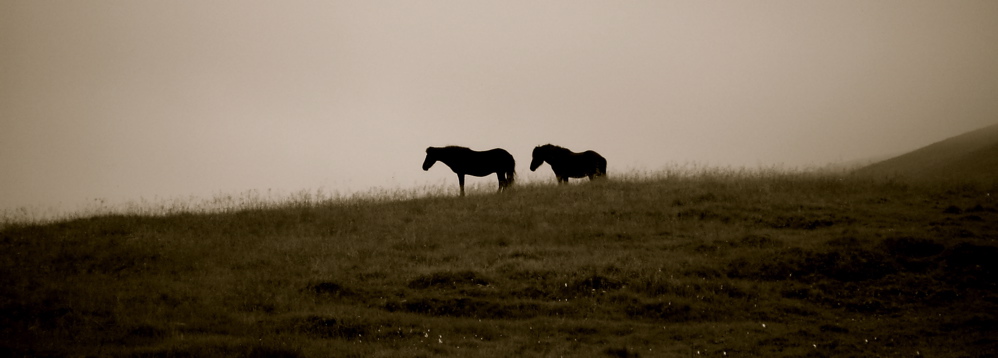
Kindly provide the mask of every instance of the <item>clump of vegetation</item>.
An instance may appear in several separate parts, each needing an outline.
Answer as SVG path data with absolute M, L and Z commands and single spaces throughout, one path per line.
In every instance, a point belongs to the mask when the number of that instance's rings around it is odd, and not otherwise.
M 0 295 L 0 352 L 10 356 L 70 355 L 117 356 L 593 356 L 614 357 L 707 355 L 796 356 L 864 356 L 887 355 L 982 356 L 998 355 L 994 329 L 998 320 L 997 257 L 998 211 L 994 184 L 907 182 L 794 172 L 714 171 L 621 176 L 609 180 L 562 186 L 527 183 L 500 195 L 478 193 L 462 198 L 433 194 L 308 200 L 209 212 L 107 213 L 47 223 L 13 222 L 0 229 L 0 267 L 4 289 Z

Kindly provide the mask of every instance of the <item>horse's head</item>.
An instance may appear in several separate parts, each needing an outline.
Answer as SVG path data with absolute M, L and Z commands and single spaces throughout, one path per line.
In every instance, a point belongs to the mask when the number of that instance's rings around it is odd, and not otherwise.
M 532 153 L 532 160 L 530 164 L 530 170 L 535 171 L 538 167 L 544 163 L 546 157 L 545 152 L 546 152 L 544 147 L 539 146 L 535 147 Z
M 426 171 L 435 164 L 437 160 L 434 154 L 437 148 L 431 147 L 426 148 L 426 156 L 423 163 L 422 167 L 424 171 Z

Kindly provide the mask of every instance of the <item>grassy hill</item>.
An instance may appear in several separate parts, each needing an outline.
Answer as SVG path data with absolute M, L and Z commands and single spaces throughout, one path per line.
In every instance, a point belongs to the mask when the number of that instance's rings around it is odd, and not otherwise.
M 993 185 L 912 183 L 797 173 L 714 173 L 627 179 L 565 186 L 523 185 L 501 195 L 475 194 L 465 198 L 439 196 L 402 200 L 339 200 L 297 203 L 217 214 L 107 215 L 42 225 L 11 225 L 0 231 L 0 267 L 3 289 L 0 299 L 0 356 L 240 357 L 551 356 L 638 357 L 745 356 L 890 356 L 984 357 L 998 355 L 998 262 L 998 206 Z
M 998 124 L 987 127 L 944 140 L 897 157 L 873 164 L 856 171 L 858 175 L 877 176 L 881 177 L 899 175 L 919 179 L 938 180 L 943 179 L 950 180 L 954 179 L 961 180 L 998 180 Z

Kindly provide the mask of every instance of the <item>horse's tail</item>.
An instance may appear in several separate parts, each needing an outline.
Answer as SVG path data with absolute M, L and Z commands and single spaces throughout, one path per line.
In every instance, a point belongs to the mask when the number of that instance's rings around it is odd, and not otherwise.
M 598 176 L 606 176 L 607 174 L 606 168 L 607 166 L 607 161 L 601 156 L 600 155 L 598 162 L 598 169 L 599 171 Z
M 515 158 L 510 155 L 509 156 L 509 165 L 508 169 L 505 174 L 506 175 L 507 185 L 510 186 L 514 184 L 516 174 L 515 169 Z

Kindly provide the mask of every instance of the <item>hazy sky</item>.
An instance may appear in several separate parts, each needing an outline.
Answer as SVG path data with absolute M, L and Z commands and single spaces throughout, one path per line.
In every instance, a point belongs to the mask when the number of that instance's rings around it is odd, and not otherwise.
M 530 149 L 549 142 L 580 151 L 593 148 L 609 160 L 609 171 L 654 170 L 673 163 L 731 166 L 809 166 L 905 152 L 998 121 L 998 1 L 879 0 L 777 1 L 242 1 L 80 1 L 4 0 L 0 2 L 0 209 L 22 206 L 73 205 L 95 197 L 113 200 L 235 193 L 253 189 L 351 191 L 374 187 L 408 187 L 445 181 L 456 189 L 456 177 L 442 164 L 424 173 L 420 167 L 426 146 L 461 145 L 480 150 L 503 147 L 515 155 L 522 180 L 554 180 L 548 165 L 529 174 Z M 495 176 L 468 183 L 493 183 Z

